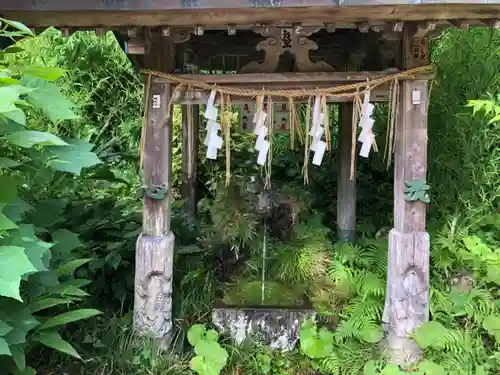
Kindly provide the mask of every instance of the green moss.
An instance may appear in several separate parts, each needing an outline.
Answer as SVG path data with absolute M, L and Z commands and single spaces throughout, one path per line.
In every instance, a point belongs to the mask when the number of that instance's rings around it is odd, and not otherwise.
M 273 281 L 265 281 L 265 300 L 262 304 L 261 285 L 260 281 L 239 280 L 233 284 L 228 284 L 224 291 L 224 296 L 223 301 L 226 305 L 249 306 L 276 306 L 301 307 L 304 303 L 303 292 L 297 288 L 293 288 Z

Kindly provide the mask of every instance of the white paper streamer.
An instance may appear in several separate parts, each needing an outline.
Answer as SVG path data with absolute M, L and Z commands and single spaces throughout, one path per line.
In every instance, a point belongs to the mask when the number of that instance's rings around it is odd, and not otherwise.
M 361 127 L 361 131 L 358 140 L 362 145 L 359 155 L 362 157 L 367 158 L 369 155 L 375 136 L 372 131 L 374 122 L 375 121 L 371 118 L 374 107 L 374 105 L 369 102 L 370 98 L 370 90 L 365 93 L 362 109 L 362 113 L 359 125 Z

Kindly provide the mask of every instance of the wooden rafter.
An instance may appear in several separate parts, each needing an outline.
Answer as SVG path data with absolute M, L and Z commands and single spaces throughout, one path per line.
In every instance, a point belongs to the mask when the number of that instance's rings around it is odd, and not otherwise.
M 73 8 L 62 8 L 57 12 L 55 7 L 48 11 L 41 11 L 26 10 L 13 5 L 7 8 L 3 5 L 3 16 L 21 21 L 32 27 L 62 26 L 67 27 L 116 27 L 139 26 L 187 26 L 202 25 L 206 27 L 226 27 L 230 24 L 237 26 L 251 26 L 260 23 L 287 25 L 298 23 L 305 25 L 316 25 L 326 23 L 353 23 L 390 22 L 432 20 L 483 20 L 500 18 L 500 4 L 480 3 L 475 2 L 465 4 L 373 5 L 367 10 L 367 6 L 352 5 L 348 7 L 334 6 L 257 8 L 205 9 L 196 8 L 187 10 L 183 9 L 165 8 L 153 10 L 144 7 L 133 10 L 103 9 L 93 11 Z

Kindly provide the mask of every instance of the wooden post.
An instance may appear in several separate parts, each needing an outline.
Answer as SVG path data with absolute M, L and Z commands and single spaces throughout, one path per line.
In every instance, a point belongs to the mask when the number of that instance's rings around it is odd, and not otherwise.
M 197 171 L 198 149 L 198 135 L 200 119 L 199 109 L 199 105 L 190 104 L 182 105 L 182 194 L 186 211 L 194 219 L 197 214 Z
M 355 242 L 356 236 L 356 178 L 354 172 L 354 178 L 351 180 L 352 131 L 352 120 L 353 102 L 347 102 L 339 104 L 339 133 L 338 137 L 339 161 L 337 200 L 337 239 L 340 241 Z
M 147 188 L 163 187 L 167 189 L 164 197 L 145 193 L 143 215 L 143 228 L 136 245 L 136 262 L 134 306 L 134 327 L 138 332 L 151 334 L 158 342 L 162 348 L 168 347 L 172 337 L 172 304 L 171 300 L 174 241 L 174 236 L 170 229 L 170 218 L 172 167 L 172 120 L 167 118 L 169 100 L 172 94 L 171 84 L 165 83 L 158 83 L 152 78 L 149 98 L 146 98 L 148 106 L 144 148 L 144 183 Z M 172 72 L 172 56 L 161 55 L 172 51 L 172 47 L 167 38 L 160 37 L 154 39 L 150 45 L 149 56 L 145 57 L 146 68 Z
M 390 359 L 395 363 L 408 365 L 420 359 L 421 353 L 415 342 L 408 337 L 410 333 L 429 318 L 429 255 L 430 241 L 429 234 L 425 231 L 426 223 L 426 204 L 420 201 L 412 202 L 405 200 L 404 191 L 405 183 L 414 179 L 425 179 L 427 166 L 427 123 L 428 93 L 426 80 L 409 80 L 402 82 L 398 122 L 395 136 L 394 209 L 394 226 L 389 235 L 389 248 L 386 299 L 382 322 L 386 331 Z M 403 68 L 410 68 L 427 63 L 426 43 L 420 38 L 413 38 L 412 25 L 405 26 L 403 41 Z

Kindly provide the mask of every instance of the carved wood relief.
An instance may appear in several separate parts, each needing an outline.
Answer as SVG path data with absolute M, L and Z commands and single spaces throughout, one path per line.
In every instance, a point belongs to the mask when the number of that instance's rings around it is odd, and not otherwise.
M 277 71 L 280 56 L 286 52 L 291 53 L 295 58 L 296 70 L 303 72 L 326 72 L 335 70 L 332 66 L 323 61 L 312 62 L 310 58 L 309 51 L 318 49 L 317 43 L 307 37 L 320 30 L 320 27 L 306 27 L 296 26 L 291 28 L 273 27 L 266 27 L 254 28 L 253 31 L 267 38 L 256 45 L 256 50 L 265 52 L 265 57 L 263 63 L 252 61 L 241 68 L 241 73 L 269 73 Z

